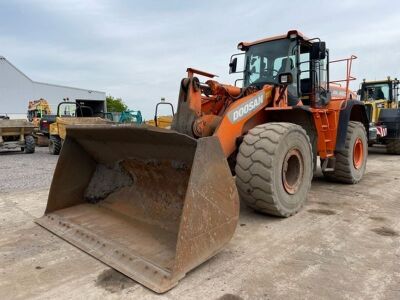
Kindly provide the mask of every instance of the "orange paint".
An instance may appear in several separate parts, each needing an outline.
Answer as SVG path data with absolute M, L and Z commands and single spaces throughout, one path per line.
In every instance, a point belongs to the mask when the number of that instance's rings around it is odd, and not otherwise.
M 182 86 L 189 107 L 197 116 L 192 125 L 193 132 L 196 137 L 202 137 L 212 135 L 217 136 L 221 144 L 224 153 L 227 158 L 237 150 L 237 140 L 252 128 L 267 121 L 267 113 L 272 114 L 276 111 L 289 111 L 294 108 L 288 104 L 287 88 L 283 86 L 274 86 L 267 84 L 260 90 L 254 87 L 249 87 L 242 89 L 235 86 L 220 83 L 212 79 L 208 79 L 205 83 L 201 83 L 194 75 L 196 74 L 213 79 L 217 75 L 194 69 L 188 68 L 188 78 L 184 79 Z M 346 109 L 348 99 L 356 99 L 356 95 L 349 90 L 349 81 L 356 79 L 351 76 L 351 65 L 356 56 L 353 55 L 349 58 L 330 62 L 337 63 L 342 62 L 346 63 L 346 77 L 342 80 L 336 80 L 330 83 L 331 100 L 324 107 L 316 107 L 316 94 L 310 95 L 310 106 L 305 107 L 310 114 L 316 129 L 318 155 L 323 159 L 333 157 L 335 153 L 340 114 L 342 110 Z M 297 38 L 306 42 L 307 38 L 298 31 L 292 30 L 286 34 L 256 41 L 251 43 L 240 42 L 239 46 L 246 48 L 258 44 L 280 39 L 290 38 L 292 34 L 296 34 Z M 304 105 L 300 99 L 297 106 Z

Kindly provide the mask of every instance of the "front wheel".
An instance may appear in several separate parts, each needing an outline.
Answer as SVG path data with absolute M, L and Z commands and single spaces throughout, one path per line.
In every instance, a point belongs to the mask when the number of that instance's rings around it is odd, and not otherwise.
M 235 170 L 236 174 L 236 182 L 241 200 L 249 206 L 261 212 L 283 217 L 288 217 L 298 212 L 305 202 L 310 188 L 313 172 L 312 146 L 306 132 L 301 126 L 295 124 L 281 122 L 283 123 L 267 123 L 255 127 L 248 132 L 239 148 Z
M 35 151 L 35 141 L 33 136 L 29 135 L 27 136 L 25 136 L 25 143 L 24 152 L 28 154 L 34 153 Z
M 61 147 L 62 146 L 61 139 L 59 136 L 51 135 L 49 139 L 49 152 L 54 155 L 58 155 L 60 153 Z
M 323 171 L 324 176 L 329 180 L 353 184 L 358 183 L 362 178 L 365 173 L 368 153 L 368 142 L 365 128 L 362 123 L 354 121 L 350 121 L 348 125 L 344 150 L 337 151 L 335 152 L 336 162 L 334 171 Z

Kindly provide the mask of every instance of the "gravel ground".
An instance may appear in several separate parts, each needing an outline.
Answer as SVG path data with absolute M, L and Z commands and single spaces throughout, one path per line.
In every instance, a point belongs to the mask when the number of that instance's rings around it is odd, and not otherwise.
M 0 192 L 9 192 L 13 191 L 17 192 L 23 190 L 30 190 L 40 188 L 49 188 L 58 156 L 49 154 L 47 147 L 36 147 L 35 153 L 31 154 L 26 154 L 19 151 L 4 151 L 0 152 Z
M 370 149 L 366 175 L 358 185 L 349 185 L 327 182 L 318 171 L 314 178 L 306 205 L 298 214 L 287 219 L 261 215 L 242 204 L 239 225 L 232 240 L 219 254 L 187 274 L 175 288 L 165 294 L 157 295 L 134 281 L 124 276 L 34 223 L 34 219 L 42 216 L 47 202 L 48 190 L 57 156 L 48 155 L 46 148 L 40 148 L 34 155 L 14 154 L 0 154 L 0 282 L 0 299 L 153 299 L 157 300 L 190 299 L 226 300 L 267 299 L 400 299 L 400 161 L 399 156 L 385 154 L 383 148 Z M 2 193 L 6 187 L 12 191 Z

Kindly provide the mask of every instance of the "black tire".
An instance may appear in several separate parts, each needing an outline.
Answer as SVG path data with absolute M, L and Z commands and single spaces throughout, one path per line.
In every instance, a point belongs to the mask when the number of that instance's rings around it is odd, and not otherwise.
M 362 178 L 366 169 L 368 150 L 368 144 L 366 132 L 364 125 L 362 123 L 354 121 L 350 121 L 348 125 L 345 144 L 345 149 L 340 151 L 335 152 L 336 161 L 335 166 L 335 170 L 330 172 L 323 172 L 324 175 L 328 180 L 352 184 L 358 183 Z M 363 154 L 361 160 L 355 161 L 355 147 L 362 147 Z M 362 145 L 360 146 L 356 146 L 356 141 L 361 141 Z
M 35 152 L 35 141 L 33 136 L 29 135 L 28 135 L 26 136 L 25 137 L 25 146 L 26 147 L 20 148 L 25 150 L 23 151 L 27 154 L 30 154 Z
M 313 174 L 312 146 L 305 130 L 297 124 L 283 123 L 267 123 L 255 127 L 248 132 L 239 148 L 235 170 L 236 174 L 236 182 L 241 200 L 249 206 L 261 212 L 283 217 L 288 217 L 298 212 L 305 202 L 310 188 Z M 284 165 L 287 166 L 286 171 Z
M 389 140 L 387 144 L 387 153 L 391 154 L 395 154 L 400 155 L 400 140 L 398 139 L 396 140 Z
M 50 154 L 57 155 L 59 154 L 62 146 L 61 142 L 61 138 L 58 136 L 51 135 L 49 139 L 49 150 Z

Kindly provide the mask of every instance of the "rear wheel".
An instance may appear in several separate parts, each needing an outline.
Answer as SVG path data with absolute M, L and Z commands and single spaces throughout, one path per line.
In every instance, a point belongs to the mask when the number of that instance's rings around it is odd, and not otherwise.
M 344 150 L 336 151 L 336 162 L 334 171 L 323 172 L 324 176 L 329 180 L 353 184 L 358 183 L 362 178 L 365 172 L 368 152 L 368 143 L 365 128 L 362 123 L 354 121 L 350 121 L 348 126 Z
M 25 136 L 25 143 L 24 152 L 27 153 L 34 153 L 35 151 L 35 141 L 33 136 L 29 135 L 27 136 Z
M 396 139 L 398 140 L 392 140 L 388 141 L 387 146 L 387 153 L 392 154 L 400 154 L 400 140 Z
M 60 153 L 61 147 L 61 138 L 58 136 L 51 135 L 49 139 L 49 152 L 54 155 L 58 155 Z
M 236 182 L 241 200 L 251 207 L 261 212 L 284 217 L 290 216 L 298 212 L 306 200 L 307 194 L 310 188 L 313 172 L 312 148 L 308 137 L 303 127 L 290 123 L 269 123 L 256 126 L 248 132 L 239 148 L 235 170 L 236 174 Z

